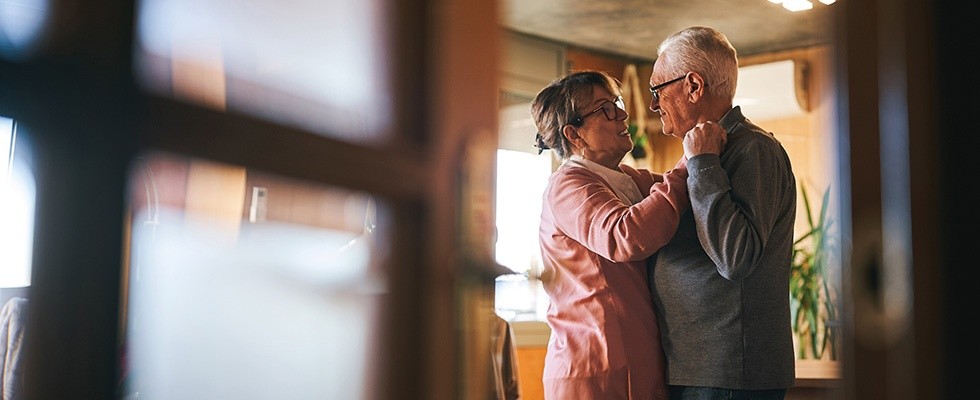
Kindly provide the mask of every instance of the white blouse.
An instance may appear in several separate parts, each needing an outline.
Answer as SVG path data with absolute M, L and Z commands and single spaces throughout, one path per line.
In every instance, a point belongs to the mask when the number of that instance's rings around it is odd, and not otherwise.
M 635 204 L 642 200 L 644 196 L 640 191 L 635 182 L 630 176 L 619 170 L 614 170 L 584 158 L 578 155 L 572 155 L 564 163 L 564 164 L 582 167 L 590 170 L 596 173 L 606 181 L 624 204 L 629 205 Z

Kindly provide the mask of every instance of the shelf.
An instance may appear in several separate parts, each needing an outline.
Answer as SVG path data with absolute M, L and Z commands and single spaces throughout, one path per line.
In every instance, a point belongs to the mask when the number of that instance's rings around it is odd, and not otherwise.
M 796 360 L 796 387 L 832 387 L 839 386 L 841 375 L 840 365 L 839 361 L 813 360 Z

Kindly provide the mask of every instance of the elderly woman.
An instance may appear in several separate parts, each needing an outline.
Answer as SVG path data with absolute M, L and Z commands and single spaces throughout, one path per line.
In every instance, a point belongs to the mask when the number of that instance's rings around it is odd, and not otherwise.
M 551 150 L 564 162 L 550 179 L 544 195 L 540 229 L 540 242 L 544 267 L 541 278 L 550 300 L 548 323 L 552 330 L 545 363 L 543 380 L 546 399 L 668 399 L 665 377 L 665 363 L 656 316 L 647 284 L 646 259 L 667 243 L 675 232 L 681 216 L 690 206 L 685 181 L 687 177 L 686 156 L 680 159 L 674 169 L 661 175 L 620 164 L 633 147 L 618 81 L 602 71 L 577 71 L 553 82 L 539 93 L 532 103 L 532 114 L 538 131 L 537 148 Z M 698 152 L 700 143 L 724 141 L 724 136 L 700 136 L 690 150 Z

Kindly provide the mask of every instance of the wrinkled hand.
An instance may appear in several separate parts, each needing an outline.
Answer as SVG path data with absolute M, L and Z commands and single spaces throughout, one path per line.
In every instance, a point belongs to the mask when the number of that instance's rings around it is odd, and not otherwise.
M 683 147 L 685 156 L 689 159 L 697 155 L 704 154 L 711 154 L 720 155 L 727 140 L 727 131 L 719 125 L 709 121 L 698 123 L 698 124 L 686 133 L 683 139 Z

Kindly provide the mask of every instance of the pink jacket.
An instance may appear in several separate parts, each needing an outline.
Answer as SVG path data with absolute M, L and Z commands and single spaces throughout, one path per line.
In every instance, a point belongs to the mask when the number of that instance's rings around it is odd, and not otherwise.
M 540 241 L 543 259 L 542 283 L 551 300 L 548 312 L 548 322 L 552 331 L 545 362 L 543 379 L 546 399 L 667 399 L 665 364 L 656 317 L 647 283 L 646 259 L 667 243 L 676 231 L 681 214 L 690 208 L 686 184 L 686 160 L 682 158 L 674 169 L 665 173 L 663 182 L 656 182 L 651 172 L 622 165 L 621 170 L 631 176 L 642 192 L 650 194 L 634 206 L 625 205 L 599 175 L 583 167 L 564 165 L 553 174 L 545 191 L 540 228 Z

